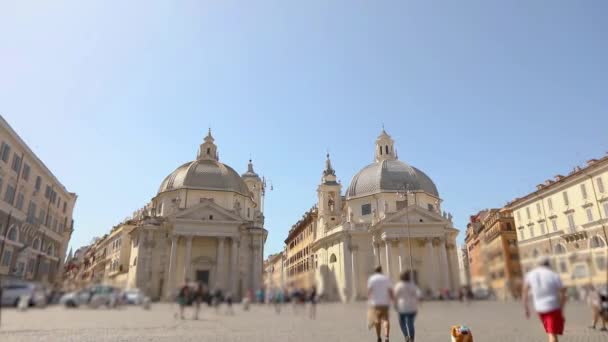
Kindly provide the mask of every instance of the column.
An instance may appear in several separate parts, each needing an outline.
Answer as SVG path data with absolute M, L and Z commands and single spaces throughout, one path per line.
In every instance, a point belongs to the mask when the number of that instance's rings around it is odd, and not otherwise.
M 379 244 L 376 242 L 372 242 L 374 257 L 375 266 L 373 267 L 381 265 L 381 260 L 380 255 Z
M 238 239 L 234 237 L 232 238 L 231 255 L 231 262 L 230 273 L 231 271 L 230 280 L 230 287 L 232 292 L 233 298 L 237 298 L 236 297 L 238 293 L 237 286 L 238 288 L 238 283 L 239 271 L 237 263 L 238 259 Z
M 357 253 L 358 247 L 356 246 L 351 246 L 350 250 L 351 256 L 351 261 L 352 273 L 351 271 L 352 279 L 351 281 L 352 285 L 352 289 L 351 300 L 354 301 L 357 299 L 358 293 L 358 285 L 357 264 Z
M 175 271 L 176 255 L 178 236 L 174 235 L 171 238 L 171 249 L 169 263 L 169 269 L 168 276 L 166 280 L 166 297 L 171 298 L 173 294 Z
M 191 267 L 191 257 L 192 243 L 193 237 L 191 236 L 187 236 L 186 239 L 186 253 L 185 257 L 184 274 L 184 280 L 185 282 L 192 279 L 190 277 Z
M 424 264 L 425 270 L 428 275 L 427 282 L 428 280 L 428 285 L 431 289 L 433 291 L 433 295 L 437 295 L 436 294 L 438 288 L 437 279 L 437 274 L 438 270 L 436 268 L 434 259 L 434 254 L 433 243 L 432 238 L 426 238 L 426 252 L 427 256 L 425 266 Z
M 402 239 L 400 239 L 398 243 L 399 253 L 399 269 L 400 275 L 403 271 L 404 267 L 403 263 L 404 255 L 404 248 L 403 244 L 404 244 Z
M 257 292 L 260 288 L 261 284 L 260 282 L 261 272 L 262 274 L 261 267 L 260 252 L 260 248 L 258 244 L 254 242 L 252 254 L 253 254 L 253 275 L 252 279 L 253 281 L 253 286 L 254 292 Z
M 440 248 L 440 258 L 439 263 L 441 276 L 443 281 L 442 282 L 442 289 L 451 289 L 450 285 L 448 264 L 447 251 L 447 242 L 446 238 L 443 238 L 440 243 L 439 250 Z
M 389 278 L 393 277 L 392 276 L 391 267 L 391 260 L 390 262 L 391 256 L 391 241 L 389 240 L 385 240 L 386 258 L 386 273 Z
M 217 257 L 216 274 L 216 284 L 220 289 L 224 290 L 224 280 L 226 272 L 224 265 L 224 237 L 218 237 Z

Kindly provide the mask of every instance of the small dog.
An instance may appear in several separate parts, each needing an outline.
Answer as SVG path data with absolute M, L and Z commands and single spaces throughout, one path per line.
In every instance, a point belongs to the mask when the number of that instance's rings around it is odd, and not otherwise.
M 454 342 L 473 342 L 473 336 L 471 331 L 468 327 L 461 325 L 456 325 L 451 327 L 451 341 Z

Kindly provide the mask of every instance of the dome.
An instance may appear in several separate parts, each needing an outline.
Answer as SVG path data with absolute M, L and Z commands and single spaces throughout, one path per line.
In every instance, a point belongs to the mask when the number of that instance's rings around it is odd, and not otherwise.
M 231 191 L 247 196 L 251 193 L 243 180 L 234 169 L 216 160 L 210 159 L 199 159 L 182 165 L 165 178 L 161 184 L 158 193 L 175 189 L 183 188 L 204 190 Z
M 417 191 L 421 190 L 437 197 L 440 197 L 436 187 L 432 180 L 426 174 L 419 170 L 396 159 L 379 160 L 365 167 L 353 177 L 346 193 L 347 198 L 352 198 L 384 192 L 393 192 L 404 191 L 406 185 L 410 191 Z

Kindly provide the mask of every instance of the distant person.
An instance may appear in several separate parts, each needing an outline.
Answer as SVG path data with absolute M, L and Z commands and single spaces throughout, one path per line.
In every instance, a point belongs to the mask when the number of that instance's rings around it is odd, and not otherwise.
M 223 300 L 223 296 L 222 291 L 218 286 L 213 293 L 212 305 L 214 306 L 216 314 L 217 313 L 219 313 L 219 309 L 220 305 Z
M 277 289 L 276 293 L 275 292 L 275 297 L 273 300 L 276 314 L 280 314 L 282 306 L 284 299 L 283 289 Z
M 177 300 L 179 307 L 179 313 L 180 319 L 184 320 L 184 310 L 188 300 L 190 293 L 188 284 L 186 282 L 180 289 L 178 293 Z
M 232 294 L 229 292 L 228 291 L 225 297 L 225 301 L 227 309 L 227 314 L 232 315 L 234 314 L 233 307 L 233 303 Z
M 310 319 L 316 319 L 316 313 L 317 295 L 317 291 L 316 286 L 312 286 L 309 296 L 310 308 L 310 316 L 309 314 Z
M 399 323 L 406 342 L 414 342 L 415 338 L 415 333 L 414 322 L 417 314 L 421 292 L 412 280 L 408 271 L 401 273 L 400 280 L 396 285 L 394 290 L 395 304 L 396 309 L 399 315 Z
M 193 297 L 195 307 L 194 320 L 198 320 L 201 304 L 205 301 L 206 297 L 206 290 L 203 284 L 199 283 Z
M 550 261 L 547 257 L 543 257 L 538 266 L 526 274 L 523 289 L 523 300 L 526 318 L 530 317 L 529 303 L 529 294 L 531 294 L 536 312 L 537 312 L 547 334 L 549 342 L 558 342 L 558 335 L 563 335 L 565 320 L 563 314 L 563 309 L 566 302 L 566 290 L 563 286 L 559 275 L 551 269 Z
M 600 331 L 606 331 L 606 321 L 602 315 L 602 309 L 601 296 L 597 289 L 594 288 L 592 284 L 589 287 L 588 299 L 592 312 L 592 325 L 589 327 L 592 329 L 596 329 L 597 322 L 600 320 L 603 328 L 600 328 Z
M 390 328 L 389 313 L 389 306 L 394 300 L 392 285 L 390 280 L 386 275 L 382 274 L 382 266 L 377 266 L 373 275 L 370 276 L 368 280 L 368 297 L 370 308 L 369 306 L 368 318 L 371 322 L 370 327 L 374 326 L 376 331 L 377 341 L 382 342 L 382 326 L 384 326 L 385 338 L 385 342 L 389 341 Z

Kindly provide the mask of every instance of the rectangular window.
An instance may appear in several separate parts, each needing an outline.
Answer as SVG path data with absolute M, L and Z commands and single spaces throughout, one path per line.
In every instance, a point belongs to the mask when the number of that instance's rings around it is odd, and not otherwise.
M 11 263 L 12 255 L 12 251 L 8 250 L 5 250 L 4 255 L 2 261 L 2 266 L 9 266 Z
M 369 204 L 363 204 L 361 207 L 361 211 L 363 216 L 371 214 L 371 204 L 367 203 Z
M 603 204 L 604 212 L 604 218 L 608 218 L 608 202 L 604 202 Z
M 41 186 L 41 177 L 39 176 L 36 177 L 35 185 L 35 189 L 38 191 L 40 190 Z
M 541 235 L 547 234 L 546 233 L 546 227 L 545 222 L 541 222 L 540 225 Z
M 63 207 L 63 212 L 65 215 L 66 212 L 67 204 L 64 200 Z
M 46 215 L 46 211 L 45 210 L 41 208 L 39 212 L 38 223 L 40 224 L 44 224 L 45 222 Z
M 30 201 L 28 208 L 26 221 L 31 224 L 33 224 L 35 223 L 36 205 L 33 201 Z
M 526 215 L 528 220 L 530 220 L 531 219 L 530 208 L 528 207 L 526 207 Z
M 552 211 L 553 209 L 552 199 L 550 198 L 548 198 L 547 201 L 549 210 Z
M 567 191 L 564 191 L 562 194 L 565 207 L 566 206 L 570 205 L 569 204 L 569 200 Z
M 554 233 L 555 232 L 558 230 L 557 221 L 557 220 L 558 219 L 554 218 L 550 220 L 552 221 L 551 222 Z
M 541 212 L 541 205 L 540 203 L 536 203 L 536 207 L 538 216 L 540 217 L 542 213 Z
M 593 222 L 593 214 L 591 206 L 590 208 L 589 206 L 586 210 L 586 211 L 588 222 Z
M 11 168 L 14 171 L 18 174 L 20 173 L 21 169 L 21 156 L 17 155 L 16 151 L 13 155 L 13 159 Z
M 574 216 L 571 212 L 571 214 L 568 214 L 567 216 L 569 227 L 569 229 L 571 233 L 575 232 L 575 225 Z
M 6 163 L 8 163 L 11 148 L 10 145 L 9 145 L 4 142 L 2 142 L 2 144 L 0 148 L 0 159 Z
M 433 204 L 427 204 L 427 207 L 429 211 L 434 211 L 434 207 Z
M 534 226 L 532 225 L 530 226 L 529 227 L 530 236 L 532 239 L 535 235 L 534 230 Z
M 585 184 L 584 183 L 580 185 L 581 192 L 583 199 L 587 199 L 588 197 L 588 196 Z
M 598 190 L 600 193 L 604 193 L 605 191 L 603 180 L 601 177 L 598 177 L 596 180 L 596 185 L 597 183 Z
M 52 190 L 50 186 L 48 185 L 47 184 L 45 191 L 45 198 L 49 199 L 51 196 L 51 192 Z
M 4 201 L 12 205 L 14 203 L 15 193 L 15 189 L 12 185 L 8 184 L 6 190 L 4 198 Z
M 28 181 L 29 180 L 30 172 L 30 166 L 26 163 L 24 163 L 22 175 L 22 177 L 24 181 Z
M 52 227 L 51 222 L 52 224 L 52 216 L 49 210 L 49 214 L 47 215 L 46 215 L 44 223 L 48 228 L 51 228 Z
M 19 193 L 17 197 L 16 205 L 15 206 L 18 210 L 22 210 L 23 208 L 24 197 L 23 193 Z

